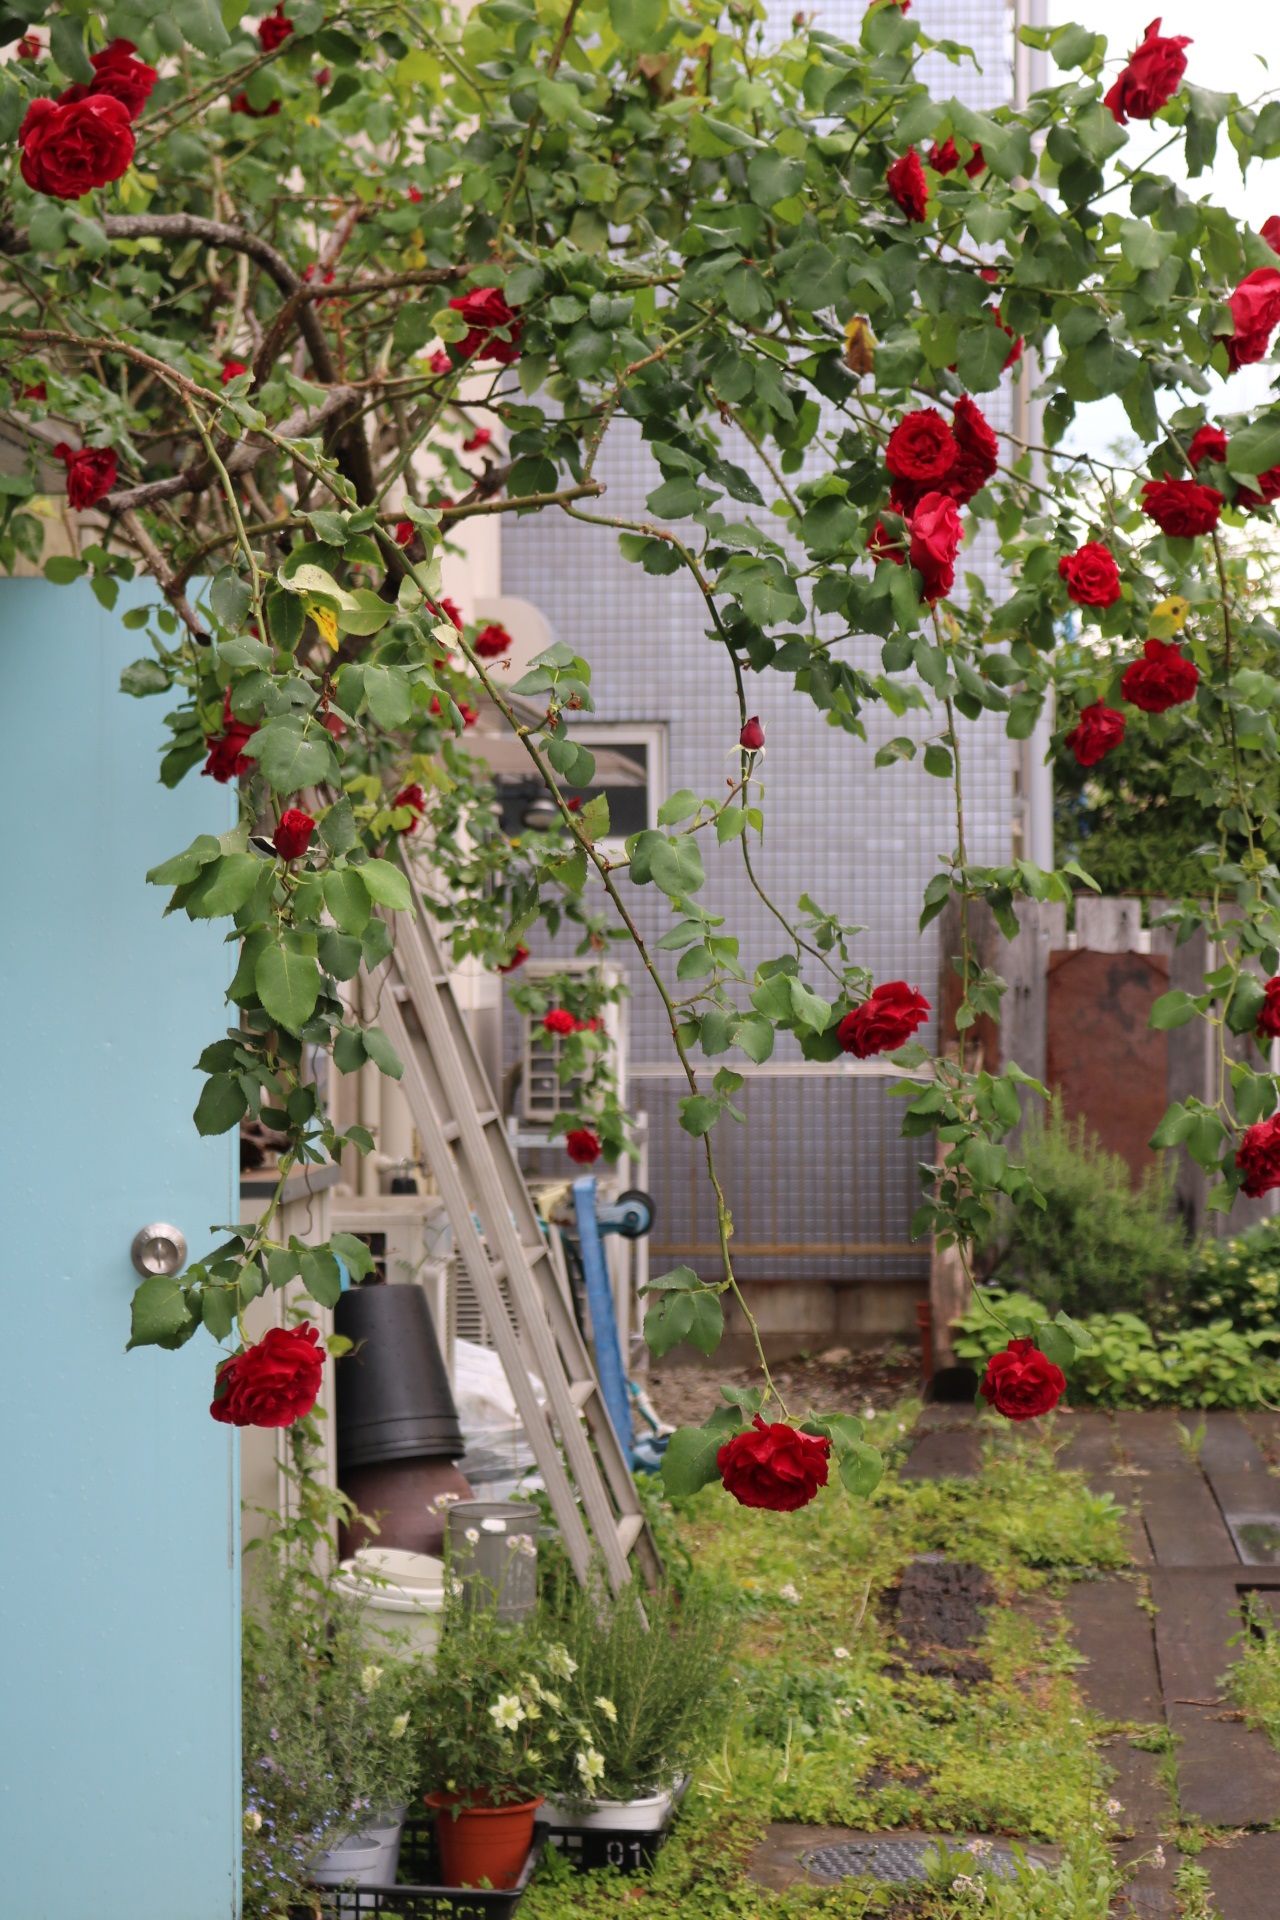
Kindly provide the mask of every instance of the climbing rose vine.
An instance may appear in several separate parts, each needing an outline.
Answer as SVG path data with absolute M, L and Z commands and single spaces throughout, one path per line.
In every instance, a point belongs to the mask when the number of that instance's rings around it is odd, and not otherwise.
M 228 1026 L 200 1054 L 195 1126 L 213 1136 L 259 1120 L 280 1143 L 279 1172 L 374 1147 L 362 1128 L 336 1129 L 314 1069 L 402 1071 L 354 987 L 387 957 L 416 872 L 454 954 L 512 974 L 540 923 L 599 955 L 629 939 L 633 974 L 663 1001 L 718 1219 L 719 1262 L 654 1277 L 644 1329 L 653 1352 L 719 1346 L 727 1295 L 746 1318 L 716 1147 L 744 1078 L 782 1043 L 813 1063 L 886 1056 L 901 1070 L 903 1128 L 921 1147 L 917 1235 L 966 1252 L 999 1204 L 1039 1204 L 1009 1145 L 1026 1075 L 982 1064 L 972 1029 L 999 1016 L 1003 983 L 970 936 L 977 905 L 1012 939 L 1021 907 L 1092 885 L 1080 867 L 976 860 L 965 831 L 966 760 L 1052 727 L 1051 751 L 1093 768 L 1121 743 L 1130 714 L 1184 750 L 1179 791 L 1204 809 L 1203 881 L 1169 916 L 1182 935 L 1202 925 L 1217 959 L 1200 991 L 1165 994 L 1155 1023 L 1208 1022 L 1222 1062 L 1220 1098 L 1171 1108 L 1153 1144 L 1185 1147 L 1210 1177 L 1214 1207 L 1280 1182 L 1276 1083 L 1265 1052 L 1280 969 L 1277 628 L 1256 562 L 1280 488 L 1280 408 L 1243 411 L 1226 375 L 1267 359 L 1280 318 L 1279 214 L 1255 235 L 1198 193 L 1221 137 L 1246 169 L 1280 156 L 1280 100 L 1205 90 L 1179 22 L 1157 20 L 1126 58 L 1081 25 L 1020 30 L 1045 59 L 1044 85 L 1024 104 L 978 111 L 921 80 L 970 56 L 932 41 L 909 5 L 873 0 L 851 45 L 800 15 L 781 46 L 764 45 L 753 6 L 690 0 L 485 0 L 464 16 L 441 4 L 287 0 L 273 9 L 47 9 L 30 0 L 0 75 L 0 141 L 8 158 L 0 230 L 9 419 L 27 456 L 0 488 L 0 564 L 85 584 L 141 636 L 124 691 L 165 700 L 164 785 L 206 776 L 238 796 L 238 824 L 177 851 L 149 874 L 170 911 L 222 923 L 238 947 Z M 514 512 L 572 521 L 586 567 L 606 539 L 643 573 L 693 590 L 736 703 L 728 789 L 675 792 L 620 856 L 577 720 L 592 710 L 591 661 L 560 642 L 513 674 L 507 628 L 466 622 L 442 591 L 441 559 L 471 520 Z M 868 713 L 894 716 L 875 758 L 890 783 L 915 759 L 955 803 L 921 906 L 921 928 L 959 902 L 958 1007 L 945 1034 L 917 983 L 873 979 L 856 929 L 808 893 L 774 902 L 778 946 L 747 975 L 736 935 L 702 898 L 715 871 L 751 864 L 769 817 L 764 765 L 795 701 L 815 704 L 844 752 L 865 755 Z M 282 1238 L 277 1200 L 175 1280 L 144 1280 L 133 1302 L 133 1343 L 176 1347 L 205 1329 L 221 1349 L 216 1417 L 277 1422 L 309 1407 L 323 1360 L 311 1333 L 248 1343 L 243 1312 L 263 1290 L 293 1284 L 324 1308 L 369 1255 L 346 1235 L 312 1248 Z M 668 1486 L 816 1492 L 828 1464 L 854 1495 L 874 1486 L 880 1463 L 853 1417 L 790 1407 L 762 1361 L 763 1379 L 670 1443 Z M 578 1165 L 628 1152 L 596 997 L 581 1004 L 517 977 L 515 1003 L 550 1026 L 580 1098 L 563 1138 Z M 466 737 L 484 698 L 506 719 L 546 796 L 549 824 L 506 836 Z M 985 1379 L 998 1411 L 1040 1410 L 1086 1336 L 1062 1321 L 1013 1342 Z M 620 423 L 641 435 L 656 465 L 644 511 L 630 515 L 605 492 L 599 454 Z M 1077 412 L 1109 396 L 1122 402 L 1136 452 L 1126 465 L 1070 450 Z M 657 944 L 641 943 L 633 909 L 644 888 L 671 907 Z M 73 552 L 45 551 L 54 493 L 78 517 Z M 980 534 L 1000 565 L 978 576 L 968 555 Z M 1191 191 L 1161 168 L 1180 149 Z

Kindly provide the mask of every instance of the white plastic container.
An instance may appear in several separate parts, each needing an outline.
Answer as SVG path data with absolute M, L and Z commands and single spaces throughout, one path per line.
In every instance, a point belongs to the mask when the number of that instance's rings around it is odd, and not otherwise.
M 318 1885 L 338 1888 L 349 1882 L 359 1886 L 376 1886 L 384 1884 L 381 1877 L 385 1852 L 380 1841 L 363 1832 L 349 1836 L 334 1847 L 314 1856 L 308 1866 L 309 1877 Z
M 390 1548 L 364 1547 L 353 1558 L 342 1562 L 336 1584 L 342 1592 L 358 1599 L 364 1606 L 366 1639 L 390 1652 L 407 1651 L 410 1655 L 432 1656 L 438 1641 L 440 1622 L 444 1607 L 444 1562 L 433 1557 Z
M 366 1825 L 361 1828 L 357 1837 L 365 1841 L 376 1841 L 381 1850 L 381 1863 L 377 1879 L 373 1884 L 392 1887 L 396 1881 L 401 1843 L 407 1810 L 402 1806 L 374 1814 Z
M 557 1802 L 549 1799 L 545 1802 L 542 1817 L 548 1820 L 552 1830 L 581 1830 L 624 1829 L 634 1832 L 655 1832 L 661 1829 L 671 1813 L 674 1791 L 666 1789 L 641 1797 L 624 1801 L 595 1799 L 579 1802 Z

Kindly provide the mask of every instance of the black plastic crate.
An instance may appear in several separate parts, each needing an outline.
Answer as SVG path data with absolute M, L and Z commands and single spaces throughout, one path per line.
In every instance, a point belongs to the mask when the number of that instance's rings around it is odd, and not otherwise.
M 689 1775 L 684 1775 L 675 1788 L 672 1806 L 661 1828 L 641 1830 L 623 1825 L 612 1827 L 576 1827 L 555 1821 L 548 1832 L 548 1842 L 559 1850 L 576 1870 L 588 1871 L 612 1867 L 623 1873 L 632 1874 L 647 1870 L 668 1838 L 677 1812 L 689 1784 Z
M 312 1902 L 293 1908 L 295 1920 L 370 1920 L 379 1915 L 384 1920 L 507 1920 L 523 1897 L 547 1842 L 546 1826 L 535 1825 L 533 1845 L 515 1887 L 508 1890 L 462 1889 L 441 1886 L 433 1815 L 414 1811 L 409 1814 L 402 1840 L 397 1884 L 393 1887 L 314 1888 Z

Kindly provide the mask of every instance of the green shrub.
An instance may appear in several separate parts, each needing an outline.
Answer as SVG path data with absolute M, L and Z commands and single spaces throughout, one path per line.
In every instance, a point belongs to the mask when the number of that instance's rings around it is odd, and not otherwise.
M 1280 1325 L 1280 1216 L 1260 1223 L 1232 1239 L 1202 1241 L 1196 1251 L 1187 1289 L 1184 1316 L 1200 1324 L 1226 1318 L 1240 1328 L 1268 1328 Z
M 1280 1342 L 1280 1332 L 1237 1330 L 1226 1320 L 1161 1333 L 1134 1313 L 1088 1315 L 1082 1323 L 1096 1345 L 1080 1355 L 1068 1378 L 1068 1402 L 1109 1407 L 1171 1406 L 1195 1408 L 1248 1407 L 1274 1401 L 1280 1389 L 1280 1365 L 1268 1350 Z M 960 1320 L 954 1346 L 957 1357 L 983 1367 L 989 1355 L 1005 1346 L 1007 1335 L 977 1301 Z M 1028 1296 L 984 1288 L 984 1295 L 1000 1319 L 1039 1325 L 1050 1317 L 1044 1304 Z
M 1181 1296 L 1190 1258 L 1180 1226 L 1168 1216 L 1168 1185 L 1154 1168 L 1135 1190 L 1124 1160 L 1104 1149 L 1082 1119 L 1067 1121 L 1056 1098 L 1044 1119 L 1029 1125 L 1020 1155 L 1046 1206 L 1003 1207 L 983 1251 L 985 1271 L 1001 1285 L 1030 1295 L 1055 1311 L 1061 1307 L 1074 1317 L 1124 1310 L 1147 1313 Z

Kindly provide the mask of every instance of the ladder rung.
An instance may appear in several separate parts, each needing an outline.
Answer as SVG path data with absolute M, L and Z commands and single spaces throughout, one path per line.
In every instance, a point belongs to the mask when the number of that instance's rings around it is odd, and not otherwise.
M 575 1407 L 580 1410 L 596 1391 L 596 1384 L 594 1380 L 586 1379 L 569 1382 L 569 1389 L 570 1397 Z
M 624 1556 L 628 1554 L 644 1528 L 645 1522 L 643 1514 L 638 1513 L 624 1516 L 620 1519 L 617 1526 L 617 1537 L 620 1550 Z

